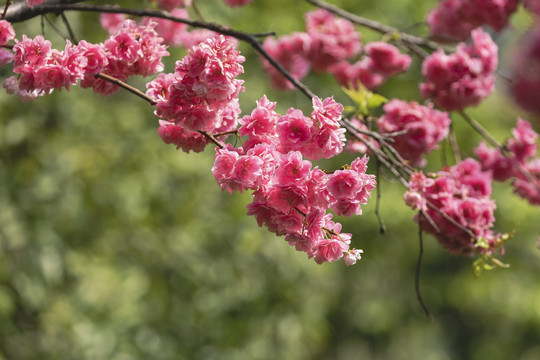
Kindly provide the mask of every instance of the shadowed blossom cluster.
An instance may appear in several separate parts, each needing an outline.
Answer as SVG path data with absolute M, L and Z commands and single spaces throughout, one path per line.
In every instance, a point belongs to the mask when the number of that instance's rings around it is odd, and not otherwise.
M 331 13 L 322 9 L 310 12 L 306 13 L 306 32 L 296 32 L 276 39 L 272 38 L 265 39 L 263 46 L 266 51 L 291 74 L 293 78 L 300 80 L 308 74 L 311 69 L 320 72 L 330 72 L 344 86 L 357 89 L 359 83 L 370 89 L 378 87 L 388 78 L 404 71 L 411 65 L 411 56 L 402 53 L 393 45 L 383 42 L 374 42 L 367 44 L 363 49 L 363 56 L 352 64 L 348 59 L 353 59 L 362 53 L 361 36 L 356 30 L 352 22 L 343 18 L 337 18 Z M 271 77 L 271 85 L 279 89 L 294 89 L 293 85 L 287 79 L 265 60 L 262 64 Z
M 497 31 L 501 30 L 508 24 L 508 20 L 511 14 L 517 10 L 518 0 L 443 0 L 433 9 L 429 13 L 426 20 L 430 29 L 431 36 L 443 41 L 463 41 L 468 39 L 472 30 L 480 26 L 487 25 Z
M 357 158 L 349 166 L 330 174 L 320 169 L 304 158 L 316 159 L 333 156 L 342 151 L 343 131 L 338 124 L 343 108 L 331 98 L 323 99 L 313 98 L 313 111 L 310 117 L 304 116 L 300 110 L 289 109 L 285 115 L 280 115 L 274 111 L 276 104 L 263 97 L 258 102 L 251 114 L 240 119 L 239 134 L 248 138 L 241 147 L 235 148 L 230 145 L 216 150 L 215 162 L 212 171 L 220 187 L 228 192 L 253 190 L 253 201 L 247 206 L 248 214 L 255 217 L 259 226 L 264 226 L 278 235 L 284 235 L 287 242 L 298 250 L 305 252 L 318 263 L 335 261 L 345 256 L 346 265 L 352 265 L 360 258 L 361 250 L 349 249 L 351 234 L 341 233 L 341 224 L 332 221 L 332 215 L 326 211 L 331 209 L 338 215 L 349 216 L 362 213 L 361 205 L 366 203 L 375 184 L 375 176 L 366 174 L 368 157 Z M 340 146 L 327 139 L 337 138 Z
M 430 107 L 420 105 L 415 102 L 408 102 L 396 99 L 393 99 L 383 107 L 385 114 L 377 120 L 378 127 L 380 134 L 386 134 L 396 132 L 405 131 L 405 133 L 393 137 L 394 142 L 392 145 L 405 160 L 409 161 L 412 166 L 425 166 L 425 161 L 423 155 L 428 154 L 433 150 L 437 148 L 438 143 L 448 136 L 451 121 L 447 113 L 435 110 Z
M 455 53 L 448 55 L 439 49 L 424 60 L 422 67 L 422 72 L 426 81 L 420 84 L 420 91 L 423 98 L 431 98 L 438 107 L 448 110 L 460 110 L 466 107 L 479 104 L 484 99 L 494 90 L 495 72 L 498 63 L 497 52 L 498 48 L 491 38 L 489 34 L 479 28 L 472 31 L 472 45 L 462 43 L 458 45 Z
M 540 92 L 540 23 L 535 23 L 520 40 L 520 45 L 513 54 L 511 67 L 512 73 L 511 77 L 512 79 L 509 85 L 509 90 L 515 102 L 525 110 L 536 115 L 540 115 L 540 103 L 537 96 Z
M 454 166 L 441 170 L 430 178 L 419 172 L 412 175 L 409 184 L 409 189 L 404 196 L 405 203 L 413 209 L 421 211 L 423 216 L 422 227 L 423 231 L 433 234 L 439 242 L 443 246 L 451 253 L 457 255 L 490 254 L 502 245 L 501 235 L 494 233 L 491 229 L 495 220 L 494 216 L 495 202 L 490 198 L 492 177 L 490 171 L 482 171 L 480 163 L 469 158 Z M 419 221 L 419 214 L 414 219 Z
M 490 148 L 482 141 L 474 152 L 482 165 L 483 170 L 490 171 L 493 175 L 494 180 L 501 181 L 512 179 L 512 185 L 516 194 L 526 199 L 533 205 L 540 205 L 540 160 L 537 156 L 538 144 L 538 135 L 532 128 L 529 122 L 519 119 L 516 126 L 512 131 L 513 137 L 507 140 L 504 146 L 504 152 L 499 148 Z

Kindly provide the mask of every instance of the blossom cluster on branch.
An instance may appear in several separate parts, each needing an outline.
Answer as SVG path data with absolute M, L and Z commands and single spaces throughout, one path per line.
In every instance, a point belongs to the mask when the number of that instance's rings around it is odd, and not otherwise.
M 341 224 L 334 221 L 332 213 L 338 216 L 360 215 L 376 183 L 375 176 L 367 173 L 368 156 L 357 157 L 336 171 L 321 170 L 313 161 L 331 158 L 345 150 L 368 153 L 408 187 L 404 197 L 406 204 L 418 212 L 416 218 L 425 232 L 433 234 L 450 253 L 460 255 L 494 255 L 509 236 L 493 231 L 495 203 L 491 196 L 491 181 L 511 180 L 514 191 L 534 205 L 540 205 L 540 160 L 537 155 L 538 136 L 529 123 L 520 119 L 512 133 L 513 137 L 500 146 L 463 112 L 465 108 L 478 105 L 493 92 L 498 64 L 498 48 L 491 35 L 481 27 L 487 25 L 497 32 L 504 29 L 518 4 L 518 0 L 443 0 L 426 16 L 432 38 L 443 41 L 461 41 L 450 54 L 429 40 L 408 35 L 383 25 L 353 16 L 318 0 L 307 0 L 321 8 L 305 14 L 305 31 L 264 39 L 207 22 L 190 20 L 192 0 L 151 0 L 160 10 L 127 11 L 120 8 L 63 4 L 50 8 L 49 12 L 61 12 L 62 8 L 95 11 L 101 9 L 100 23 L 110 36 L 103 43 L 95 44 L 82 40 L 74 44 L 68 39 L 63 50 L 56 50 L 42 35 L 17 37 L 5 14 L 0 22 L 0 67 L 13 63 L 13 74 L 3 84 L 7 91 L 27 100 L 79 84 L 102 95 L 110 95 L 123 87 L 153 105 L 158 122 L 158 133 L 163 141 L 187 152 L 200 152 L 209 144 L 217 145 L 212 172 L 219 186 L 228 193 L 251 190 L 253 199 L 247 206 L 247 214 L 254 216 L 259 226 L 264 226 L 319 263 L 343 259 L 348 266 L 360 259 L 362 250 L 350 248 L 352 235 L 342 231 Z M 237 39 L 246 41 L 260 54 L 273 86 L 282 89 L 298 89 L 311 97 L 313 110 L 308 116 L 294 107 L 279 115 L 275 110 L 277 104 L 262 96 L 251 114 L 242 116 L 238 97 L 245 87 L 241 79 L 244 58 L 237 49 Z M 451 134 L 451 111 L 457 111 L 494 146 L 481 143 L 474 152 L 479 160 L 469 158 L 460 161 L 460 149 L 454 148 L 456 163 L 427 176 L 417 169 L 426 165 L 425 157 Z M 509 89 L 519 105 L 530 111 L 540 113 L 535 95 L 540 87 L 540 31 L 537 25 L 530 30 L 518 51 Z M 418 93 L 425 103 L 393 99 L 377 110 L 387 99 L 372 92 L 390 78 L 406 71 L 413 63 L 411 54 L 419 57 L 423 78 Z M 345 108 L 331 97 L 321 99 L 299 81 L 311 72 L 330 73 L 353 100 L 354 106 Z M 173 73 L 165 73 L 162 58 L 169 55 L 166 46 L 184 46 L 189 50 L 187 55 L 176 63 Z M 355 24 L 362 24 L 385 35 L 381 40 L 363 44 Z M 133 75 L 157 75 L 146 84 L 146 94 L 125 83 Z M 47 1 L 28 1 L 32 11 L 47 9 Z M 223 0 L 229 7 L 246 5 L 253 0 Z M 537 13 L 535 2 L 522 0 L 526 9 Z M 232 134 L 236 145 L 224 142 Z M 126 14 L 138 15 L 139 21 L 129 18 Z M 346 144 L 345 129 L 349 131 L 350 139 Z M 203 27 L 191 30 L 187 24 Z

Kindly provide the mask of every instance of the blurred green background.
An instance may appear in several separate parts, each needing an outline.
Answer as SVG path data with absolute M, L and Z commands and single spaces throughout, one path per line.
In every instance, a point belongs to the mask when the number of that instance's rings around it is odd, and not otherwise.
M 353 233 L 353 246 L 364 249 L 363 260 L 349 269 L 341 262 L 319 266 L 264 229 L 244 213 L 251 195 L 222 193 L 210 171 L 213 161 L 212 148 L 201 154 L 186 154 L 162 143 L 156 133 L 157 121 L 147 103 L 124 91 L 107 98 L 74 87 L 69 93 L 59 91 L 28 104 L 2 93 L 0 101 L 0 359 L 442 359 L 511 359 L 532 360 L 540 358 L 540 288 L 539 211 L 513 195 L 507 184 L 495 184 L 497 231 L 516 231 L 515 238 L 508 243 L 503 261 L 512 267 L 486 272 L 478 279 L 472 274 L 472 259 L 450 256 L 429 236 L 424 237 L 425 253 L 420 284 L 425 302 L 438 321 L 433 325 L 423 313 L 414 293 L 414 274 L 418 253 L 417 225 L 412 222 L 413 212 L 402 204 L 402 186 L 383 178 L 381 214 L 389 231 L 381 236 L 374 212 L 374 199 L 364 210 L 364 216 L 342 219 L 345 231 Z M 280 35 L 304 29 L 303 13 L 313 8 L 301 1 L 257 0 L 245 8 L 229 9 L 219 0 L 196 0 L 205 19 L 229 25 L 237 29 L 256 32 L 274 30 Z M 426 12 L 436 1 L 400 1 L 336 0 L 345 9 L 403 28 L 422 22 Z M 290 106 L 309 109 L 310 101 L 297 92 L 282 93 L 268 89 L 258 58 L 249 47 L 242 43 L 240 49 L 246 57 L 245 92 L 240 97 L 244 113 L 250 113 L 255 101 L 266 93 L 282 113 Z M 479 108 L 469 111 L 500 140 L 508 136 L 518 114 L 501 87 Z M 419 61 L 415 59 L 411 71 L 390 81 L 379 91 L 385 96 L 418 99 Z M 97 14 L 67 14 L 77 34 L 99 43 L 106 36 L 97 23 Z M 305 82 L 322 97 L 334 95 L 339 101 L 348 102 L 329 75 L 310 75 Z M 468 153 L 481 139 L 457 118 L 454 125 L 463 151 Z M 513 17 L 514 30 L 497 38 L 502 47 L 512 44 L 531 19 L 522 12 Z M 40 18 L 16 26 L 17 33 L 40 34 Z M 45 23 L 45 34 L 61 49 L 63 40 Z M 184 50 L 171 49 L 171 58 L 166 60 L 169 72 Z M 325 167 L 337 167 L 354 159 L 345 153 Z M 430 156 L 433 172 L 441 164 L 441 151 Z M 123 1 L 122 6 L 147 7 L 144 1 Z M 364 39 L 377 40 L 381 36 L 362 30 Z M 145 79 L 133 79 L 129 82 L 144 90 Z M 2 78 L 10 76 L 8 66 L 0 70 Z M 425 35 L 424 25 L 410 30 Z M 60 29 L 62 22 L 50 16 Z

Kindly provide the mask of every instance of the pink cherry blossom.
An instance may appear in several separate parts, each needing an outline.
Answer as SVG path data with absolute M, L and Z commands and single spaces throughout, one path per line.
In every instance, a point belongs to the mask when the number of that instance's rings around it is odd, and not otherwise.
M 469 255 L 487 253 L 491 254 L 501 245 L 500 234 L 494 233 L 491 229 L 494 223 L 495 202 L 491 198 L 491 173 L 482 170 L 480 164 L 472 159 L 468 158 L 454 166 L 441 170 L 431 179 L 418 172 L 413 175 L 409 184 L 409 191 L 405 194 L 404 199 L 407 205 L 416 210 L 422 210 L 422 216 L 430 219 L 422 219 L 422 227 L 424 231 L 433 234 L 441 244 L 451 253 L 458 255 Z M 419 221 L 418 215 L 415 220 Z
M 420 84 L 421 97 L 432 99 L 436 105 L 447 110 L 460 110 L 468 106 L 477 105 L 493 91 L 497 64 L 497 46 L 491 39 L 490 35 L 479 28 L 472 31 L 473 43 L 469 46 L 462 43 L 459 44 L 454 54 L 446 55 L 442 50 L 438 50 L 425 59 L 422 66 L 422 72 L 426 81 Z
M 346 59 L 359 53 L 361 49 L 361 42 L 360 35 L 350 21 L 343 18 L 337 18 L 331 13 L 322 9 L 317 10 L 306 13 L 306 30 L 311 39 L 309 49 L 308 58 L 312 65 L 314 71 L 327 71 L 328 68 L 335 63 Z
M 369 69 L 374 72 L 381 74 L 386 78 L 397 74 L 403 72 L 408 69 L 412 61 L 411 57 L 407 54 L 403 54 L 394 46 L 385 42 L 372 42 L 365 45 L 364 50 L 368 57 L 369 61 Z
M 123 22 L 127 19 L 126 15 L 119 13 L 101 13 L 99 19 L 100 24 L 105 31 L 110 35 L 117 33 L 122 27 Z
M 507 25 L 509 17 L 517 8 L 518 0 L 443 0 L 428 14 L 427 20 L 432 36 L 440 40 L 449 41 L 465 41 L 469 36 L 471 31 L 478 26 L 487 25 L 491 26 L 494 30 L 499 31 Z
M 151 21 L 156 23 L 155 30 L 160 37 L 163 38 L 163 42 L 168 45 L 173 46 L 179 46 L 184 44 L 185 34 L 188 29 L 188 25 L 183 23 L 178 22 L 160 18 L 143 18 L 141 22 L 145 25 Z M 174 8 L 170 12 L 173 16 L 181 18 L 188 19 L 189 15 L 185 9 Z
M 268 36 L 263 43 L 264 50 L 289 72 L 293 78 L 300 80 L 304 78 L 308 73 L 311 67 L 310 63 L 307 57 L 310 45 L 311 39 L 307 33 L 296 32 L 276 39 Z M 278 89 L 290 90 L 294 89 L 294 85 L 288 80 L 273 66 L 264 58 L 263 65 L 265 70 L 270 76 L 271 85 Z
M 405 131 L 405 133 L 394 137 L 392 145 L 404 159 L 409 161 L 414 166 L 423 166 L 425 163 L 423 156 L 429 154 L 432 150 L 436 149 L 438 145 L 448 134 L 451 121 L 447 113 L 435 110 L 429 107 L 423 106 L 415 102 L 409 102 L 393 99 L 383 107 L 385 114 L 378 119 L 377 124 L 380 133 L 384 134 L 396 132 Z
M 15 32 L 13 28 L 10 23 L 6 20 L 0 20 L 0 46 L 5 45 L 11 40 L 15 38 Z

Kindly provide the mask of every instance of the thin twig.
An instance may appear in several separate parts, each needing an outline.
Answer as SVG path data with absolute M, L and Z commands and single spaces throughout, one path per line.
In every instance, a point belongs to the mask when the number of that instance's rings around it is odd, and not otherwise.
M 461 162 L 462 160 L 460 151 L 454 131 L 453 132 L 453 127 L 451 124 L 448 139 L 450 145 L 452 149 L 455 161 L 457 163 Z
M 1 18 L 1 20 L 5 20 L 8 9 L 10 5 L 12 5 L 13 2 L 9 0 L 7 0 L 5 5 Z
M 416 266 L 415 277 L 415 289 L 417 298 L 423 310 L 428 317 L 432 323 L 435 323 L 436 321 L 435 317 L 431 314 L 423 300 L 420 289 L 420 273 L 423 254 L 424 251 L 423 246 L 423 235 L 422 222 L 423 224 L 422 217 L 423 217 L 422 212 L 419 212 L 418 217 L 419 230 L 418 234 L 419 238 L 419 254 Z
M 331 4 L 318 0 L 305 0 L 308 2 L 318 7 L 322 8 L 351 21 L 352 22 L 371 29 L 382 34 L 393 34 L 397 35 L 397 38 L 405 43 L 423 46 L 435 50 L 441 48 L 441 45 L 433 41 L 428 40 L 422 37 L 415 36 L 401 31 L 398 29 L 381 23 L 370 19 L 364 18 L 348 12 Z
M 76 38 L 72 28 L 63 11 L 60 15 L 61 18 L 69 34 L 70 40 L 73 42 L 71 43 L 77 44 L 78 42 Z
M 145 100 L 152 106 L 156 105 L 156 102 L 152 98 L 148 96 L 144 93 L 137 89 L 129 85 L 124 82 L 109 75 L 103 73 L 99 73 L 94 76 L 96 77 L 108 81 L 144 99 Z
M 220 148 L 222 149 L 225 148 L 225 144 L 220 141 L 217 139 L 216 139 L 214 135 L 209 133 L 205 131 L 198 131 L 199 133 L 203 135 Z
M 466 120 L 468 124 L 493 146 L 497 148 L 501 148 L 503 146 L 497 142 L 479 123 L 462 110 L 458 112 L 463 119 Z
M 386 232 L 386 226 L 382 217 L 380 213 L 380 209 L 381 191 L 381 184 L 382 182 L 380 176 L 380 162 L 376 160 L 376 164 L 375 175 L 377 180 L 376 193 L 376 201 L 375 214 L 379 223 L 380 233 L 383 234 Z

